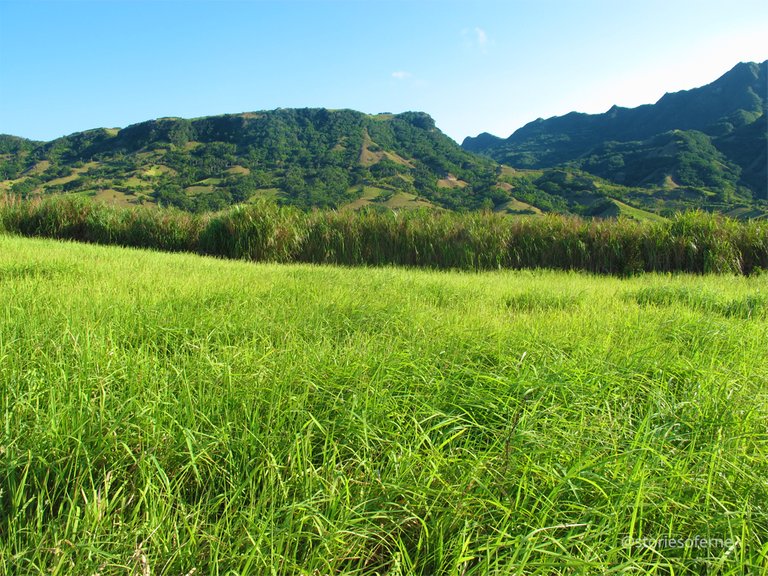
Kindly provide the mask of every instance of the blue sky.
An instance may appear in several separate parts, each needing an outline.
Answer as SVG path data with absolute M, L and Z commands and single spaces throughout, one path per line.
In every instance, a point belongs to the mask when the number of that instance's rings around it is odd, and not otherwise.
M 485 131 L 505 137 L 530 120 L 577 111 L 600 113 L 614 105 L 631 106 L 657 101 L 664 93 L 701 85 L 716 79 L 740 61 L 768 60 L 768 2 L 744 0 L 719 1 L 521 0 L 307 0 L 0 0 L 0 132 L 44 140 L 93 127 L 119 127 L 161 116 L 191 117 L 286 107 L 350 108 L 370 113 L 421 110 L 430 113 L 443 131 L 458 141 Z

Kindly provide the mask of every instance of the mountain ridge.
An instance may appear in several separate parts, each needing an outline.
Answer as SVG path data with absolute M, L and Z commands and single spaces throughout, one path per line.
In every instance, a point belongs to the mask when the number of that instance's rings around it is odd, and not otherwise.
M 164 117 L 132 124 L 123 128 L 95 128 L 43 142 L 0 134 L 0 193 L 29 198 L 61 193 L 82 195 L 120 204 L 156 203 L 194 211 L 209 211 L 266 198 L 307 209 L 406 209 L 491 210 L 513 214 L 535 214 L 550 211 L 592 216 L 624 216 L 650 219 L 693 208 L 754 217 L 768 213 L 766 182 L 766 71 L 768 62 L 740 64 L 709 85 L 664 95 L 655 103 L 633 108 L 614 106 L 598 116 L 576 112 L 562 116 L 532 121 L 505 139 L 486 133 L 465 140 L 463 147 L 441 132 L 429 114 L 421 112 L 367 114 L 348 109 L 290 108 L 190 118 Z
M 746 105 L 750 108 L 764 106 L 768 91 L 768 60 L 761 63 L 739 63 L 712 83 L 700 87 L 666 93 L 653 104 L 643 104 L 636 107 L 623 107 L 615 104 L 606 112 L 594 114 L 572 111 L 563 115 L 546 118 L 538 118 L 524 125 L 505 138 L 486 132 L 481 133 L 475 137 L 466 137 L 461 144 L 464 148 L 472 151 L 477 140 L 505 141 L 517 134 L 524 135 L 545 124 L 576 118 L 591 119 L 615 118 L 629 113 L 642 120 L 646 119 L 647 113 L 652 111 L 654 107 L 662 106 L 667 107 L 681 97 L 696 96 L 710 87 L 713 92 L 719 92 L 724 96 L 729 95 L 727 99 L 720 99 L 716 104 L 721 110 L 707 114 L 721 120 L 730 111 L 744 109 L 742 105 Z M 645 124 L 640 128 L 634 128 L 638 131 L 635 136 L 646 137 L 657 132 L 675 129 L 703 129 L 702 122 L 698 116 L 692 120 L 688 118 L 682 121 L 677 117 L 672 120 L 665 119 L 667 123 L 666 127 L 659 129 L 658 122 L 650 128 Z M 733 81 L 739 79 L 748 88 L 747 95 L 751 94 L 750 101 L 734 103 L 734 92 L 740 101 L 745 95 L 733 89 Z M 633 119 L 635 123 L 640 124 L 640 120 Z
M 739 172 L 739 176 L 730 183 L 734 189 L 740 186 L 747 188 L 758 198 L 768 198 L 766 183 L 761 176 L 763 167 L 755 164 L 757 158 L 764 157 L 765 138 L 761 131 L 766 122 L 766 101 L 768 97 L 768 60 L 761 63 L 740 63 L 713 82 L 704 86 L 666 94 L 653 104 L 646 104 L 633 108 L 623 108 L 615 105 L 602 114 L 570 113 L 528 123 L 505 138 L 486 133 L 466 138 L 461 144 L 465 150 L 486 155 L 499 162 L 518 168 L 542 169 L 568 164 L 593 172 L 599 161 L 589 156 L 600 155 L 600 148 L 612 143 L 646 142 L 667 133 L 678 131 L 703 133 L 731 165 L 728 170 Z M 599 170 L 595 174 L 628 185 L 643 185 L 642 180 L 623 180 L 619 171 Z M 728 137 L 741 131 L 741 149 L 735 154 Z M 751 132 L 746 127 L 756 123 Z M 743 152 L 745 146 L 753 150 Z
M 352 202 L 364 205 L 378 198 L 389 207 L 431 204 L 451 209 L 477 209 L 490 197 L 498 169 L 494 161 L 467 152 L 436 128 L 433 118 L 422 111 L 372 115 L 346 109 L 332 110 L 321 108 L 283 109 L 193 118 L 166 117 L 137 123 L 121 129 L 95 128 L 41 143 L 10 136 L 0 136 L 0 177 L 7 190 L 24 196 L 63 192 L 75 192 L 99 195 L 106 189 L 114 197 L 130 203 L 158 202 L 196 210 L 215 209 L 263 195 L 303 207 L 340 207 Z

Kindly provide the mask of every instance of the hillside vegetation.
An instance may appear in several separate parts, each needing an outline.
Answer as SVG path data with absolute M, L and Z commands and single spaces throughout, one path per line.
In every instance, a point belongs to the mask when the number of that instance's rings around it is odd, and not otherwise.
M 764 434 L 768 412 L 767 305 L 764 277 L 645 276 L 624 280 L 554 272 L 497 272 L 477 274 L 247 263 L 0 236 L 0 411 L 0 573 L 11 575 L 130 574 L 433 575 L 642 573 L 655 575 L 758 574 L 768 571 L 768 447 Z
M 665 95 L 655 104 L 629 109 L 615 106 L 605 113 L 593 115 L 573 112 L 564 116 L 531 122 L 505 139 L 486 134 L 464 140 L 463 147 L 467 150 L 484 154 L 512 167 L 541 169 L 563 166 L 580 169 L 623 186 L 665 190 L 680 188 L 696 191 L 705 203 L 746 202 L 751 198 L 768 200 L 768 149 L 766 142 L 768 135 L 768 62 L 740 64 L 714 82 L 702 87 Z
M 84 196 L 119 205 L 159 204 L 196 212 L 216 211 L 232 205 L 269 199 L 299 208 L 405 210 L 425 208 L 456 211 L 491 210 L 516 216 L 554 212 L 593 217 L 623 216 L 643 220 L 669 216 L 678 211 L 702 209 L 743 218 L 760 218 L 768 214 L 766 123 L 766 64 L 742 64 L 709 86 L 667 95 L 655 104 L 628 110 L 616 107 L 601 115 L 574 114 L 530 123 L 505 140 L 487 134 L 465 140 L 463 148 L 440 131 L 428 114 L 421 112 L 370 115 L 350 110 L 282 109 L 189 119 L 161 118 L 122 128 L 100 128 L 76 133 L 48 142 L 37 142 L 0 134 L 0 192 L 27 199 L 63 194 Z
M 424 113 L 385 114 L 372 116 L 349 110 L 303 109 L 282 109 L 193 119 L 165 118 L 136 124 L 120 130 L 99 129 L 78 133 L 43 144 L 6 137 L 0 138 L 0 177 L 6 180 L 6 190 L 25 197 L 54 193 L 77 193 L 129 203 L 157 203 L 197 211 L 212 210 L 266 196 L 297 207 L 339 207 L 356 202 L 360 205 L 373 203 L 393 208 L 423 205 L 435 205 L 453 209 L 476 209 L 492 203 L 492 188 L 496 181 L 497 164 L 489 160 L 466 152 L 434 127 L 434 121 Z

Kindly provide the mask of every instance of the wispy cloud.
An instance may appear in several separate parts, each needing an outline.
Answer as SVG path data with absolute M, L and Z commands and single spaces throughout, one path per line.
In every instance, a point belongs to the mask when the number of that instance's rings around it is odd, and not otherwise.
M 463 29 L 461 32 L 463 43 L 467 48 L 478 49 L 483 52 L 486 52 L 489 42 L 489 38 L 487 32 L 482 27 L 475 27 L 471 29 Z
M 413 77 L 412 73 L 405 71 L 400 70 L 402 71 L 395 71 L 391 73 L 391 77 L 396 79 L 399 80 L 403 80 Z
M 485 30 L 479 27 L 475 27 L 474 30 L 477 45 L 482 48 L 487 46 L 488 40 L 487 34 Z

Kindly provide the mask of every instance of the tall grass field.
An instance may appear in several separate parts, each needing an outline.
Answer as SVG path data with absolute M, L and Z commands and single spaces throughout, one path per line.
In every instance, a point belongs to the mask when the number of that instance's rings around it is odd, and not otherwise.
M 552 214 L 529 218 L 515 218 L 491 212 L 404 211 L 358 212 L 315 211 L 310 213 L 264 201 L 235 207 L 216 213 L 196 214 L 148 206 L 121 208 L 73 196 L 53 196 L 42 200 L 22 201 L 10 197 L 0 198 L 0 230 L 22 235 L 193 253 L 253 261 L 376 266 L 400 265 L 436 269 L 475 270 L 547 268 L 626 276 L 646 272 L 734 273 L 747 274 L 768 269 L 768 220 L 737 221 L 704 212 L 681 213 L 668 220 L 649 221 L 584 219 Z
M 768 280 L 764 274 L 595 276 L 579 272 L 510 270 L 474 272 L 247 262 L 0 235 L 0 575 L 360 575 L 759 574 L 768 572 Z

